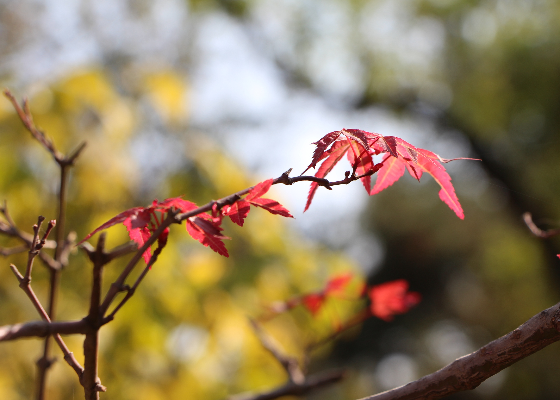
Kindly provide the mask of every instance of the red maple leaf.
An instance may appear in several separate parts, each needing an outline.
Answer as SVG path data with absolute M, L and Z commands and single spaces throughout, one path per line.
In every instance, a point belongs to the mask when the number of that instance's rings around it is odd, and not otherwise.
M 224 208 L 223 215 L 229 216 L 232 221 L 238 225 L 243 226 L 244 220 L 247 216 L 250 210 L 250 205 L 256 206 L 264 209 L 273 214 L 293 218 L 289 211 L 278 202 L 272 199 L 262 198 L 269 190 L 274 180 L 273 179 L 269 179 L 254 186 L 247 194 L 245 198 L 237 201 L 232 205 Z
M 319 178 L 324 178 L 344 156 L 349 149 L 350 145 L 347 141 L 343 140 L 339 141 L 336 141 L 332 146 L 327 152 L 323 152 L 321 156 L 322 158 L 326 157 L 326 160 L 322 163 L 317 172 L 315 176 Z M 319 185 L 316 182 L 312 182 L 308 196 L 307 201 L 304 212 L 308 209 L 311 203 L 317 189 Z
M 402 279 L 374 286 L 368 290 L 368 295 L 371 301 L 370 310 L 371 314 L 383 320 L 388 321 L 392 320 L 394 315 L 406 313 L 409 309 L 418 304 L 421 298 L 420 294 L 416 292 L 407 292 L 409 285 L 407 281 Z
M 397 137 L 387 136 L 355 129 L 344 129 L 328 134 L 319 141 L 314 143 L 316 146 L 311 163 L 304 172 L 310 168 L 314 168 L 320 161 L 324 160 L 315 175 L 319 178 L 325 178 L 346 153 L 351 165 L 353 174 L 360 177 L 367 192 L 371 195 L 378 193 L 393 184 L 403 175 L 405 167 L 412 176 L 419 180 L 424 172 L 429 173 L 441 187 L 439 194 L 441 200 L 445 202 L 456 214 L 459 218 L 464 219 L 464 214 L 453 187 L 451 183 L 451 179 L 442 164 L 452 161 L 442 158 L 436 154 L 426 150 L 417 148 Z M 319 185 L 315 182 L 312 182 L 304 212 L 308 209 Z M 371 188 L 371 174 L 379 171 L 377 180 L 373 188 Z M 372 157 L 379 154 L 385 154 L 381 162 L 376 164 Z
M 369 194 L 373 195 L 378 193 L 390 186 L 395 182 L 402 177 L 405 171 L 405 167 L 406 163 L 402 161 L 397 158 L 393 157 L 389 154 L 385 154 L 383 159 L 384 163 L 377 173 L 377 178 L 374 187 L 370 190 Z
M 323 305 L 325 301 L 325 295 L 322 293 L 311 293 L 306 295 L 301 298 L 301 301 L 305 308 L 309 310 L 312 315 L 317 315 Z
M 137 243 L 139 248 L 143 245 L 159 227 L 167 214 L 173 207 L 184 213 L 199 208 L 196 204 L 183 199 L 179 197 L 167 199 L 161 202 L 154 200 L 150 206 L 146 207 L 134 207 L 119 214 L 97 228 L 85 237 L 80 243 L 88 239 L 93 235 L 98 232 L 119 223 L 123 223 L 127 229 L 130 239 Z M 219 234 L 222 229 L 219 225 L 221 218 L 215 218 L 205 213 L 187 219 L 187 232 L 195 239 L 222 255 L 229 256 L 222 241 L 220 240 L 228 238 Z M 158 238 L 158 246 L 160 249 L 167 243 L 168 227 Z M 151 250 L 149 247 L 143 254 L 144 261 L 148 264 L 151 257 Z
M 250 203 L 244 200 L 239 200 L 230 206 L 224 207 L 223 214 L 229 216 L 232 221 L 233 222 L 240 226 L 243 226 L 245 218 L 248 216 L 250 209 Z
M 230 257 L 222 240 L 230 238 L 221 234 L 222 228 L 216 223 L 210 215 L 203 213 L 196 216 L 192 217 L 187 220 L 186 229 L 190 236 L 205 246 L 209 247 L 217 253 L 226 257 Z
M 352 273 L 345 273 L 347 274 L 338 275 L 333 277 L 328 281 L 324 290 L 325 295 L 329 295 L 333 296 L 339 295 L 346 287 L 353 277 Z
M 345 273 L 347 274 L 336 275 L 329 279 L 322 290 L 295 297 L 286 301 L 283 310 L 287 310 L 301 304 L 314 316 L 319 312 L 328 298 L 340 296 L 353 277 L 352 273 Z

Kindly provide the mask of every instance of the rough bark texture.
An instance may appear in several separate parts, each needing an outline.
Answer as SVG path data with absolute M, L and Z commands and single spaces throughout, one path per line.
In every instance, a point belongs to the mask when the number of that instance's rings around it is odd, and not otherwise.
M 361 400 L 386 400 L 439 399 L 456 392 L 474 389 L 484 381 L 507 367 L 555 342 L 560 340 L 560 302 L 534 316 L 518 328 L 498 339 L 493 341 L 474 352 L 460 358 L 443 368 L 418 380 L 397 388 L 375 395 L 364 398 Z

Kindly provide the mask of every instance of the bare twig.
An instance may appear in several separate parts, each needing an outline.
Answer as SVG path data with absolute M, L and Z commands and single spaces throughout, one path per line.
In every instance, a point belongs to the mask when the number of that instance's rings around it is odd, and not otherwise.
M 125 282 L 127 278 L 141 258 L 146 250 L 151 247 L 151 246 L 170 225 L 174 223 L 181 223 L 176 218 L 178 211 L 176 210 L 171 210 L 158 228 L 146 241 L 143 246 L 138 249 L 135 254 L 125 267 L 115 282 L 112 283 L 100 307 L 100 315 L 104 316 L 115 297 L 119 292 L 126 291 Z
M 474 389 L 484 381 L 507 367 L 555 342 L 560 340 L 560 302 L 534 316 L 518 328 L 498 339 L 493 341 L 474 352 L 458 359 L 440 370 L 408 384 L 379 394 L 367 397 L 361 400 L 388 400 L 439 399 L 456 392 Z
M 44 320 L 42 321 L 34 321 L 26 323 L 4 326 L 0 327 L 0 341 L 9 341 L 29 337 L 45 337 L 54 334 L 85 334 L 90 328 L 88 323 L 85 319 L 77 321 L 71 321 L 49 322 Z
M 271 400 L 286 396 L 302 396 L 321 387 L 338 382 L 344 377 L 344 371 L 329 371 L 320 373 L 306 377 L 296 358 L 286 355 L 279 346 L 254 320 L 250 320 L 251 325 L 262 346 L 283 366 L 288 375 L 288 381 L 284 384 L 271 390 L 258 393 L 247 393 L 231 396 L 228 400 Z
M 8 236 L 15 237 L 25 244 L 25 250 L 29 250 L 33 243 L 34 235 L 19 230 L 15 224 L 8 211 L 6 202 L 5 201 L 3 207 L 0 208 L 0 212 L 4 215 L 6 222 L 0 220 L 0 233 Z M 38 256 L 45 265 L 50 269 L 60 269 L 61 267 L 60 263 L 56 261 L 50 256 L 44 252 L 40 252 Z M 17 247 L 12 249 L 3 249 L 0 254 L 5 255 L 13 254 L 20 251 L 18 250 L 21 248 Z M 42 248 L 56 248 L 56 241 L 52 240 L 46 240 Z
M 51 140 L 41 130 L 36 127 L 26 99 L 24 99 L 21 106 L 10 91 L 6 89 L 3 94 L 9 99 L 17 113 L 24 126 L 31 134 L 52 156 L 60 168 L 60 184 L 58 200 L 58 225 L 56 233 L 56 246 L 54 260 L 49 260 L 49 257 L 42 256 L 42 260 L 49 266 L 50 278 L 50 287 L 48 309 L 48 314 L 51 319 L 55 319 L 56 305 L 60 276 L 60 269 L 67 264 L 69 248 L 64 244 L 66 194 L 66 189 L 68 168 L 74 165 L 76 160 L 86 146 L 86 142 L 82 142 L 78 147 L 67 156 L 58 151 Z M 43 356 L 37 363 L 39 368 L 39 372 L 37 380 L 37 399 L 40 400 L 44 399 L 45 377 L 46 373 L 52 362 L 49 356 L 50 348 L 50 341 L 48 336 L 44 344 Z M 12 221 L 11 226 L 15 226 Z
M 275 342 L 272 337 L 265 333 L 259 324 L 255 320 L 250 319 L 251 326 L 262 346 L 280 363 L 287 373 L 289 378 L 289 381 L 299 385 L 305 381 L 305 376 L 299 365 L 298 361 L 295 357 L 291 357 L 285 354 L 281 349 L 278 343 Z
M 352 318 L 348 321 L 346 321 L 344 325 L 331 334 L 315 342 L 310 343 L 306 348 L 306 352 L 310 352 L 332 341 L 344 333 L 353 328 L 363 323 L 364 321 L 373 316 L 370 310 L 367 309 Z
M 72 166 L 77 158 L 86 146 L 86 142 L 82 142 L 68 157 L 58 151 L 55 147 L 51 139 L 46 136 L 42 131 L 35 126 L 32 115 L 30 111 L 27 99 L 24 99 L 21 107 L 11 92 L 7 88 L 3 92 L 6 97 L 10 100 L 20 119 L 25 127 L 31 134 L 53 157 L 60 166 Z
M 51 321 L 46 311 L 45 311 L 30 285 L 30 281 L 25 278 L 18 270 L 14 264 L 10 264 L 10 267 L 18 280 L 21 287 L 27 295 L 44 321 L 50 323 Z M 67 362 L 75 371 L 81 379 L 83 368 L 74 357 L 58 333 L 54 334 L 54 338 L 64 354 L 64 358 Z
M 560 229 L 556 229 L 544 230 L 540 229 L 533 221 L 532 216 L 530 212 L 525 212 L 523 216 L 524 221 L 533 234 L 538 237 L 546 239 L 560 234 Z
M 315 374 L 308 377 L 306 379 L 303 383 L 297 384 L 293 382 L 289 382 L 277 388 L 267 391 L 259 393 L 248 393 L 231 396 L 228 400 L 271 400 L 286 396 L 303 396 L 314 390 L 338 382 L 344 378 L 344 371 L 335 370 Z
M 145 277 L 148 272 L 157 260 L 163 248 L 164 247 L 158 247 L 154 252 L 151 257 L 148 263 L 143 270 L 132 287 L 125 287 L 126 295 L 109 315 L 104 318 L 102 322 L 104 324 L 114 319 L 115 315 L 134 294 L 139 285 Z
M 5 256 L 21 253 L 29 250 L 29 246 L 25 245 L 19 245 L 21 246 L 16 246 L 8 248 L 0 248 L 0 255 Z

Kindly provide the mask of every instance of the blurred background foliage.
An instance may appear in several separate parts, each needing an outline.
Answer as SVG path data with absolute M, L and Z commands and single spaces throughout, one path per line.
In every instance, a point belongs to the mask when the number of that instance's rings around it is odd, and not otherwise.
M 313 147 L 304 145 L 345 126 L 394 135 L 449 158 L 463 156 L 482 158 L 481 162 L 458 161 L 447 165 L 467 217 L 461 222 L 437 197 L 434 181 L 406 179 L 369 200 L 358 184 L 319 194 L 313 209 L 302 216 L 306 187 L 274 188 L 273 196 L 286 204 L 297 220 L 288 221 L 254 210 L 243 228 L 227 225 L 229 259 L 221 258 L 175 227 L 170 244 L 139 291 L 113 322 L 102 329 L 100 377 L 109 388 L 106 398 L 222 398 L 241 391 L 268 388 L 286 379 L 281 369 L 259 344 L 247 325 L 246 315 L 259 315 L 264 304 L 320 287 L 334 272 L 355 271 L 374 283 L 405 277 L 424 299 L 416 309 L 390 323 L 370 319 L 360 330 L 317 353 L 312 370 L 345 365 L 351 369 L 344 383 L 308 397 L 321 399 L 358 398 L 414 380 L 514 329 L 531 316 L 557 302 L 560 289 L 559 239 L 535 239 L 521 221 L 521 213 L 530 210 L 541 227 L 560 226 L 560 3 L 552 0 L 327 0 L 198 0 L 37 2 L 0 0 L 0 83 L 13 89 L 18 97 L 27 96 L 36 121 L 65 153 L 86 139 L 89 144 L 71 175 L 68 227 L 81 237 L 122 210 L 181 194 L 199 205 L 295 167 L 297 174 L 307 166 Z M 6 99 L 0 99 L 0 192 L 21 229 L 32 226 L 38 213 L 54 219 L 58 172 L 52 160 L 24 130 Z M 554 345 L 504 371 L 471 392 L 449 397 L 455 399 L 558 399 L 559 345 Z M 29 399 L 41 341 L 27 340 L 0 345 L 0 398 Z M 90 267 L 83 254 L 77 251 L 63 276 L 59 318 L 81 318 L 86 311 Z M 0 325 L 37 318 L 7 267 L 9 262 L 24 266 L 24 256 L 11 256 L 0 270 Z M 332 322 L 326 317 L 311 321 L 296 313 L 270 322 L 267 327 L 292 354 L 300 355 L 312 329 L 323 333 Z M 82 395 L 71 369 L 57 361 L 49 384 L 50 398 L 72 399 Z M 46 271 L 36 267 L 33 286 L 42 299 L 46 297 Z M 128 239 L 121 227 L 109 230 L 110 247 Z M 107 268 L 106 285 L 118 274 L 120 261 Z M 79 338 L 67 338 L 76 355 L 82 354 Z M 0 247 L 13 244 L 5 238 L 0 238 Z

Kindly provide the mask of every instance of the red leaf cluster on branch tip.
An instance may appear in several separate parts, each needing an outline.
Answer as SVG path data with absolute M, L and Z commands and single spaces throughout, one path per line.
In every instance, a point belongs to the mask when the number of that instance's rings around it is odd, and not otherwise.
M 224 216 L 229 216 L 232 221 L 241 227 L 250 210 L 250 205 L 260 207 L 272 213 L 286 217 L 293 217 L 288 210 L 275 200 L 261 197 L 267 193 L 273 182 L 272 178 L 256 185 L 249 191 L 244 199 L 240 199 L 231 205 L 219 210 L 215 202 L 212 208 L 212 215 L 202 212 L 186 220 L 186 229 L 191 237 L 223 256 L 230 257 L 222 240 L 230 238 L 220 234 L 223 230 L 221 223 Z M 160 203 L 155 199 L 150 207 L 134 207 L 119 214 L 97 228 L 85 237 L 80 244 L 96 233 L 119 223 L 123 223 L 127 229 L 130 239 L 137 243 L 140 248 L 160 226 L 169 211 L 174 208 L 183 213 L 196 210 L 198 206 L 194 203 L 178 197 L 166 199 Z M 166 244 L 169 228 L 166 228 L 158 239 L 158 245 L 161 249 Z M 149 263 L 151 256 L 151 249 L 147 249 L 143 255 L 145 262 Z
M 409 283 L 405 280 L 401 279 L 370 287 L 365 284 L 361 291 L 362 295 L 367 295 L 370 301 L 370 305 L 366 314 L 360 314 L 360 322 L 372 316 L 388 321 L 392 320 L 395 315 L 405 313 L 420 302 L 421 296 L 418 292 L 408 292 Z M 301 305 L 306 309 L 314 316 L 318 314 L 328 299 L 342 296 L 346 287 L 353 277 L 351 273 L 336 275 L 329 279 L 322 290 L 294 297 L 284 302 L 275 303 L 269 308 L 275 315 L 289 310 L 297 306 Z
M 368 296 L 371 302 L 370 309 L 371 314 L 383 320 L 388 321 L 392 320 L 394 315 L 406 313 L 411 308 L 418 304 L 421 299 L 421 295 L 416 292 L 408 292 L 409 283 L 405 280 L 401 279 L 374 286 L 367 291 Z
M 127 229 L 130 239 L 137 243 L 140 248 L 158 228 L 164 219 L 167 212 L 172 208 L 176 208 L 184 212 L 197 208 L 196 204 L 182 199 L 179 197 L 167 199 L 161 202 L 154 200 L 150 206 L 146 207 L 134 207 L 119 214 L 103 224 L 87 235 L 79 244 L 88 239 L 96 233 L 117 224 L 122 223 Z M 161 248 L 166 245 L 169 228 L 166 228 L 158 239 L 158 246 Z M 151 249 L 147 249 L 142 256 L 147 264 L 151 257 Z
M 441 187 L 439 194 L 440 199 L 448 205 L 456 214 L 459 218 L 464 219 L 464 213 L 451 183 L 451 179 L 442 164 L 455 160 L 445 159 L 430 151 L 418 148 L 397 137 L 387 136 L 355 129 L 344 129 L 327 134 L 319 141 L 312 143 L 316 146 L 311 163 L 304 172 L 322 162 L 314 176 L 318 178 L 325 178 L 339 161 L 346 155 L 352 168 L 352 176 L 360 178 L 367 192 L 371 195 L 375 194 L 390 186 L 403 176 L 405 169 L 415 178 L 419 180 L 424 172 L 430 174 Z M 312 182 L 305 209 L 308 209 L 319 185 L 317 182 Z M 378 176 L 375 185 L 371 188 L 371 175 L 377 172 Z M 372 156 L 384 154 L 380 163 L 375 163 Z

